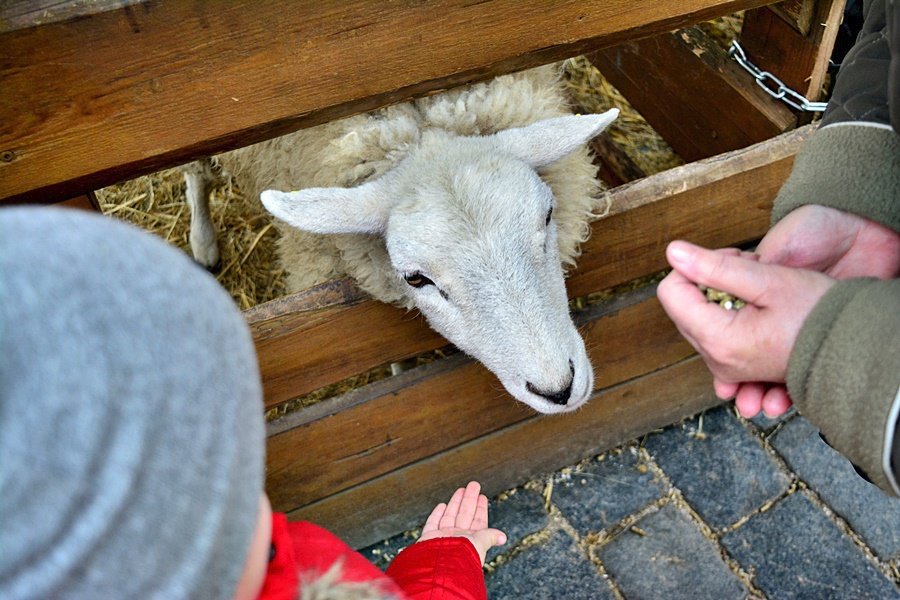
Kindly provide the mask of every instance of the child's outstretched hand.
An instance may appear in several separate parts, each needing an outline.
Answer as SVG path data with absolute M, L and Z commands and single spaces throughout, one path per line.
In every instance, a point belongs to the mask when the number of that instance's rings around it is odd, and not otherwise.
M 494 546 L 505 544 L 508 538 L 502 531 L 488 527 L 488 500 L 480 491 L 480 483 L 472 481 L 464 488 L 458 488 L 447 504 L 441 503 L 437 505 L 428 518 L 418 541 L 444 537 L 465 537 L 473 543 L 480 557 L 483 566 L 487 551 Z

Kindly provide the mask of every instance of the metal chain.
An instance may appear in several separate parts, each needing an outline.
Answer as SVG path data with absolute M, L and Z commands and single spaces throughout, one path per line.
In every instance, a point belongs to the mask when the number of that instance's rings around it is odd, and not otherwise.
M 757 84 L 769 95 L 784 102 L 797 110 L 809 112 L 823 112 L 826 108 L 828 102 L 812 102 L 797 92 L 786 86 L 784 82 L 770 72 L 761 70 L 750 61 L 738 41 L 733 41 L 727 55 L 731 57 L 742 67 L 753 76 Z

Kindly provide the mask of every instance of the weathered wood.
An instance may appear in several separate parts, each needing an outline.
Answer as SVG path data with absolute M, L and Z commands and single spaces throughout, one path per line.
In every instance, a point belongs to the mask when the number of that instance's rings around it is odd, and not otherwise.
M 25 1 L 5 0 L 0 2 L 0 33 L 79 18 L 121 8 L 128 5 L 134 5 L 148 0 L 29 0 Z
M 445 0 L 388 3 L 359 0 L 292 2 L 288 11 L 279 0 L 237 0 L 229 3 L 153 2 L 0 35 L 0 152 L 8 152 L 11 160 L 0 164 L 0 197 L 66 197 L 189 160 L 442 89 L 549 62 L 720 15 L 765 4 L 766 0 L 611 0 L 542 2 Z
M 595 156 L 595 163 L 598 167 L 598 177 L 608 185 L 614 187 L 645 177 L 646 175 L 634 161 L 629 157 L 627 153 L 614 142 L 606 132 L 591 141 L 590 146 Z
M 59 203 L 54 206 L 70 208 L 95 212 L 101 212 L 98 201 L 93 193 L 83 194 Z
M 674 238 L 685 238 L 714 248 L 759 239 L 767 229 L 772 200 L 789 172 L 794 154 L 813 129 L 806 127 L 749 148 L 673 169 L 609 191 L 610 216 L 593 223 L 593 234 L 583 248 L 578 267 L 567 282 L 570 297 L 580 297 L 665 269 L 664 246 Z M 384 364 L 444 346 L 447 342 L 427 326 L 422 316 L 369 300 L 360 302 L 356 292 L 345 291 L 353 285 L 343 281 L 344 290 L 332 297 L 339 302 L 348 297 L 350 304 L 340 304 L 313 312 L 299 310 L 309 305 L 306 293 L 267 303 L 245 313 L 257 344 L 267 407 L 273 407 L 324 386 Z
M 785 1 L 770 5 L 771 10 L 784 20 L 796 30 L 804 36 L 809 34 L 815 13 L 818 0 L 785 0 Z
M 597 393 L 584 409 L 562 416 L 534 416 L 506 428 L 455 447 L 289 513 L 291 520 L 308 520 L 328 528 L 357 549 L 422 524 L 429 511 L 457 487 L 472 479 L 479 480 L 488 496 L 589 456 L 720 403 L 712 392 L 708 370 L 699 358 L 693 358 L 642 377 Z
M 823 95 L 824 82 L 830 57 L 841 21 L 845 0 L 817 0 L 808 32 L 804 34 L 768 7 L 746 11 L 739 39 L 749 59 L 760 69 L 769 71 L 791 88 L 812 101 L 820 100 Z
M 796 118 L 786 106 L 767 95 L 749 74 L 738 66 L 719 46 L 696 26 L 601 50 L 588 55 L 591 61 L 685 161 L 694 161 L 766 140 L 791 128 L 796 124 Z
M 806 126 L 755 146 L 686 165 L 625 185 L 609 193 L 610 208 L 607 216 L 593 224 L 591 238 L 583 246 L 577 269 L 568 279 L 567 286 L 570 297 L 583 296 L 610 286 L 611 282 L 625 282 L 630 275 L 654 273 L 666 268 L 665 247 L 672 239 L 684 239 L 709 247 L 740 245 L 758 239 L 768 230 L 772 202 L 790 172 L 794 157 L 801 143 L 814 132 L 813 126 Z
M 285 418 L 287 427 L 276 421 L 271 424 L 267 455 L 267 482 L 270 498 L 277 510 L 287 511 L 369 480 L 397 468 L 529 417 L 535 412 L 508 396 L 484 366 L 460 354 L 376 385 L 353 393 L 350 400 L 333 399 L 315 408 L 313 420 L 304 419 L 302 410 Z M 595 369 L 595 389 L 603 389 L 679 361 L 694 353 L 690 345 L 681 337 L 656 300 L 652 286 L 587 311 L 580 329 Z

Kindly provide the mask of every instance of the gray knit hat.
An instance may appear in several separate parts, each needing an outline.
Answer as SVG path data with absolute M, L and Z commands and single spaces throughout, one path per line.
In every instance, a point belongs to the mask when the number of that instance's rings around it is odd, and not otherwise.
M 263 480 L 264 440 L 260 380 L 251 337 L 239 311 L 213 278 L 163 241 L 108 218 L 62 209 L 0 208 L 0 598 L 231 598 L 242 570 L 256 521 Z

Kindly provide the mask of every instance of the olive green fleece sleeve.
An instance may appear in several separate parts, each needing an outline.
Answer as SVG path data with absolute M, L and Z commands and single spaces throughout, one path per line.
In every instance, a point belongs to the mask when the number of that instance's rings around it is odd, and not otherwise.
M 891 484 L 899 480 L 896 461 L 891 465 L 890 455 L 896 439 L 896 404 L 900 382 L 900 279 L 885 281 L 865 278 L 840 281 L 825 295 L 805 321 L 790 357 L 787 379 L 788 390 L 799 411 L 819 428 L 830 444 L 866 473 L 875 484 L 894 494 L 899 493 Z
M 773 225 L 794 209 L 807 204 L 821 205 L 845 211 L 874 221 L 900 232 L 900 137 L 889 127 L 855 122 L 837 124 L 822 128 L 803 144 L 796 158 L 791 174 L 776 198 L 772 214 Z

